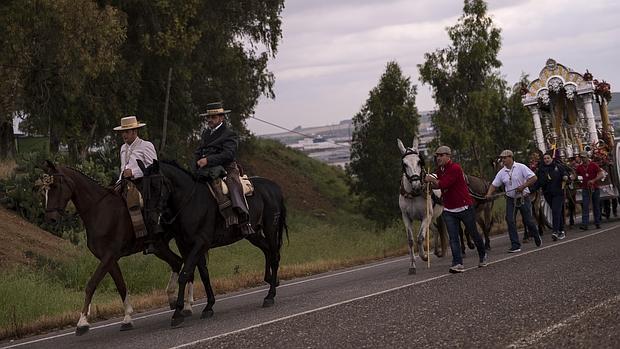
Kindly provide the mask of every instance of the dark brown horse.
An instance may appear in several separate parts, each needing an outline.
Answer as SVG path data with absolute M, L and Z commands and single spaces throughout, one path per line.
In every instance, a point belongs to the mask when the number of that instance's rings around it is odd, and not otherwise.
M 184 320 L 182 312 L 185 286 L 200 259 L 209 249 L 231 244 L 244 238 L 240 232 L 231 227 L 226 227 L 218 208 L 218 204 L 208 186 L 200 182 L 190 173 L 173 162 L 156 161 L 146 169 L 139 163 L 145 175 L 142 190 L 146 215 L 145 223 L 149 232 L 157 228 L 157 222 L 162 221 L 166 228 L 175 232 L 175 238 L 183 240 L 192 249 L 184 258 L 183 269 L 179 277 L 179 288 L 176 308 L 170 324 L 174 327 L 181 325 Z M 281 189 L 276 183 L 262 177 L 255 177 L 251 179 L 254 189 L 254 195 L 247 197 L 250 214 L 250 221 L 256 233 L 245 237 L 249 242 L 261 249 L 265 257 L 265 274 L 264 279 L 270 286 L 263 303 L 264 307 L 273 305 L 277 287 L 279 283 L 278 273 L 283 235 L 288 232 L 286 224 L 286 210 Z M 214 293 L 210 284 L 208 269 L 198 268 L 207 294 L 207 304 L 202 313 L 202 318 L 212 317 L 215 300 Z
M 89 177 L 74 169 L 55 165 L 48 160 L 42 167 L 46 174 L 42 180 L 42 188 L 45 194 L 45 216 L 47 221 L 54 222 L 60 220 L 69 201 L 73 202 L 85 226 L 88 248 L 100 262 L 96 269 L 91 276 L 86 286 L 84 303 L 76 330 L 77 336 L 86 333 L 89 329 L 88 316 L 93 295 L 98 285 L 105 275 L 109 273 L 115 284 L 124 306 L 124 318 L 121 324 L 121 331 L 133 328 L 131 315 L 133 311 L 127 296 L 127 287 L 117 261 L 122 257 L 143 251 L 143 239 L 136 239 L 130 217 L 124 199 L 112 189 L 101 186 Z M 155 255 L 169 264 L 173 272 L 178 276 L 182 266 L 183 259 L 170 250 L 168 243 L 170 238 L 157 242 L 158 251 Z M 176 302 L 176 298 L 168 301 Z M 185 250 L 179 245 L 180 251 Z M 175 281 L 174 273 L 171 280 Z
M 485 246 L 487 250 L 491 250 L 490 239 L 490 232 L 494 223 L 492 212 L 494 204 L 494 199 L 489 200 L 485 199 L 485 195 L 491 183 L 481 178 L 471 175 L 465 175 L 470 194 L 474 200 L 474 204 L 476 215 L 476 221 L 482 232 L 484 234 Z M 465 231 L 464 235 L 461 229 L 461 249 L 464 254 L 465 252 L 465 237 L 467 241 L 467 246 L 471 249 L 475 248 L 473 241 L 471 239 L 469 232 Z

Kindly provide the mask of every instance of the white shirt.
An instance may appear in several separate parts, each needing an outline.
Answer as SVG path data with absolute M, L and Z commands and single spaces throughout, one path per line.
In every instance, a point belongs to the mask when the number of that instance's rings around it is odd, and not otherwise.
M 510 169 L 509 169 L 504 166 L 497 174 L 493 180 L 492 185 L 497 188 L 501 187 L 503 185 L 505 188 L 506 195 L 513 198 L 521 196 L 515 189 L 524 184 L 529 179 L 535 176 L 534 172 L 525 165 L 515 161 Z M 523 191 L 523 196 L 527 196 L 530 193 L 527 187 Z
M 143 177 L 143 171 L 140 169 L 136 160 L 139 159 L 147 166 L 151 165 L 157 157 L 155 149 L 152 143 L 141 139 L 138 136 L 131 145 L 124 143 L 121 148 L 120 153 L 121 166 L 120 169 L 119 181 L 122 177 L 122 174 L 125 169 L 131 169 L 133 178 L 139 178 Z

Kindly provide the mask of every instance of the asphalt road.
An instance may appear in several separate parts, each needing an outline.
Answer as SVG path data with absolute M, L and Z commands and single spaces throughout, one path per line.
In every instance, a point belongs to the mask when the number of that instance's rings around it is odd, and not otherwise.
M 466 272 L 458 275 L 449 274 L 450 257 L 432 259 L 430 268 L 418 260 L 418 275 L 408 275 L 408 260 L 404 256 L 367 265 L 285 282 L 279 287 L 275 306 L 261 309 L 262 299 L 266 294 L 266 287 L 218 296 L 213 319 L 203 320 L 199 318 L 202 302 L 195 308 L 195 314 L 180 328 L 169 328 L 171 312 L 165 309 L 134 315 L 134 331 L 119 332 L 119 319 L 94 324 L 88 334 L 77 338 L 70 330 L 9 342 L 0 342 L 0 348 L 270 348 L 428 348 L 447 347 L 482 348 L 620 348 L 620 224 L 608 222 L 602 229 L 589 231 L 569 230 L 565 240 L 553 243 L 548 233 L 543 239 L 543 245 L 538 248 L 532 243 L 524 244 L 522 253 L 507 254 L 509 244 L 506 236 L 497 237 L 492 241 L 491 262 L 487 268 L 477 268 L 477 254 L 470 250 L 465 261 Z

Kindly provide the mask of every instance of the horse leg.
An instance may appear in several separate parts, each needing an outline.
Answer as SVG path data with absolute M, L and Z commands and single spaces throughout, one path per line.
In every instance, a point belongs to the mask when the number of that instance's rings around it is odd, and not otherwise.
M 492 210 L 493 206 L 493 201 L 482 204 L 483 206 L 482 214 L 480 215 L 477 214 L 477 221 L 481 228 L 484 234 L 485 246 L 485 250 L 491 250 L 489 234 L 493 224 Z
M 459 224 L 459 232 L 461 249 L 461 253 L 464 255 L 466 254 L 466 250 L 464 241 L 465 241 L 464 231 L 461 224 Z
M 180 257 L 170 249 L 169 245 L 162 240 L 158 242 L 158 246 L 155 255 L 159 258 L 164 261 L 169 265 L 171 269 L 171 273 L 169 281 L 166 288 L 166 291 L 170 308 L 171 310 L 174 309 L 176 301 L 176 294 L 178 290 L 178 279 L 183 263 L 182 257 Z
M 215 298 L 213 290 L 210 282 L 210 278 L 205 257 L 202 255 L 197 265 L 200 276 L 207 295 L 207 303 L 201 314 L 201 319 L 211 318 L 214 315 L 213 306 L 215 303 Z
M 443 257 L 445 254 L 446 256 L 448 242 L 447 229 L 443 220 L 441 216 L 440 216 L 436 218 L 437 226 L 437 231 L 439 236 L 441 247 L 441 253 L 436 255 L 439 257 Z
M 90 313 L 90 307 L 93 295 L 98 285 L 108 271 L 110 262 L 113 259 L 109 256 L 105 256 L 100 262 L 95 271 L 91 276 L 86 286 L 85 293 L 85 298 L 84 303 L 77 326 L 76 331 L 76 335 L 79 336 L 84 334 L 89 331 L 90 325 L 88 321 L 88 316 Z
M 121 323 L 121 331 L 124 331 L 133 329 L 133 322 L 131 316 L 133 309 L 129 301 L 126 285 L 119 266 L 117 261 L 111 262 L 110 272 L 109 272 L 116 286 L 118 292 L 120 296 L 123 303 L 124 311 L 124 317 Z
M 428 258 L 425 251 L 424 243 L 428 233 L 426 228 L 427 224 L 427 220 L 431 218 L 429 217 L 425 217 L 421 222 L 417 240 L 418 244 L 418 252 L 420 257 L 423 261 L 427 261 L 429 259 Z
M 408 247 L 410 260 L 410 265 L 408 273 L 411 275 L 416 273 L 416 269 L 414 249 L 413 225 L 413 223 L 405 213 L 403 213 L 402 217 L 405 225 L 408 243 Z
M 186 259 L 186 262 L 179 277 L 178 285 L 179 285 L 175 309 L 171 321 L 171 327 L 179 327 L 184 321 L 183 309 L 184 309 L 186 286 L 192 279 L 195 268 L 199 258 L 198 254 L 204 249 L 204 242 L 199 240 L 195 244 Z

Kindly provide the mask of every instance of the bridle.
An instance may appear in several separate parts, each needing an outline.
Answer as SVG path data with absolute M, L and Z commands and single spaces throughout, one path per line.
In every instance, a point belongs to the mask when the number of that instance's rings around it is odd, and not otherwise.
M 60 173 L 50 174 L 52 175 L 44 174 L 42 175 L 41 180 L 42 183 L 41 188 L 44 192 L 45 198 L 45 212 L 48 213 L 53 212 L 57 212 L 64 217 L 65 213 L 65 209 L 60 207 L 52 208 L 48 207 L 49 202 L 48 198 L 48 194 L 52 184 L 57 183 L 60 192 L 59 196 L 62 197 L 63 186 L 64 188 L 63 181 L 64 175 Z M 73 192 L 73 189 L 70 184 L 67 180 L 66 184 L 69 186 L 71 192 Z
M 403 160 L 410 155 L 419 155 L 418 151 L 411 148 L 407 148 L 405 152 L 401 158 L 402 167 L 402 171 L 407 180 L 411 184 L 417 182 L 423 183 L 426 173 L 424 166 L 420 166 L 421 170 L 420 174 L 415 174 L 409 175 L 407 172 L 407 166 Z M 400 194 L 407 198 L 411 198 L 422 195 L 423 190 L 422 184 L 419 188 L 413 188 L 410 192 L 406 191 L 403 185 L 401 183 Z
M 415 174 L 409 175 L 406 170 L 407 166 L 404 161 L 402 161 L 402 165 L 403 173 L 409 182 L 413 184 L 415 182 L 422 182 L 426 175 L 426 170 L 425 172 L 424 166 L 421 166 L 421 170 L 420 174 Z M 404 159 L 404 158 L 410 155 L 419 155 L 418 151 L 414 150 L 410 148 L 407 148 L 405 153 L 402 155 L 401 159 L 405 160 Z

